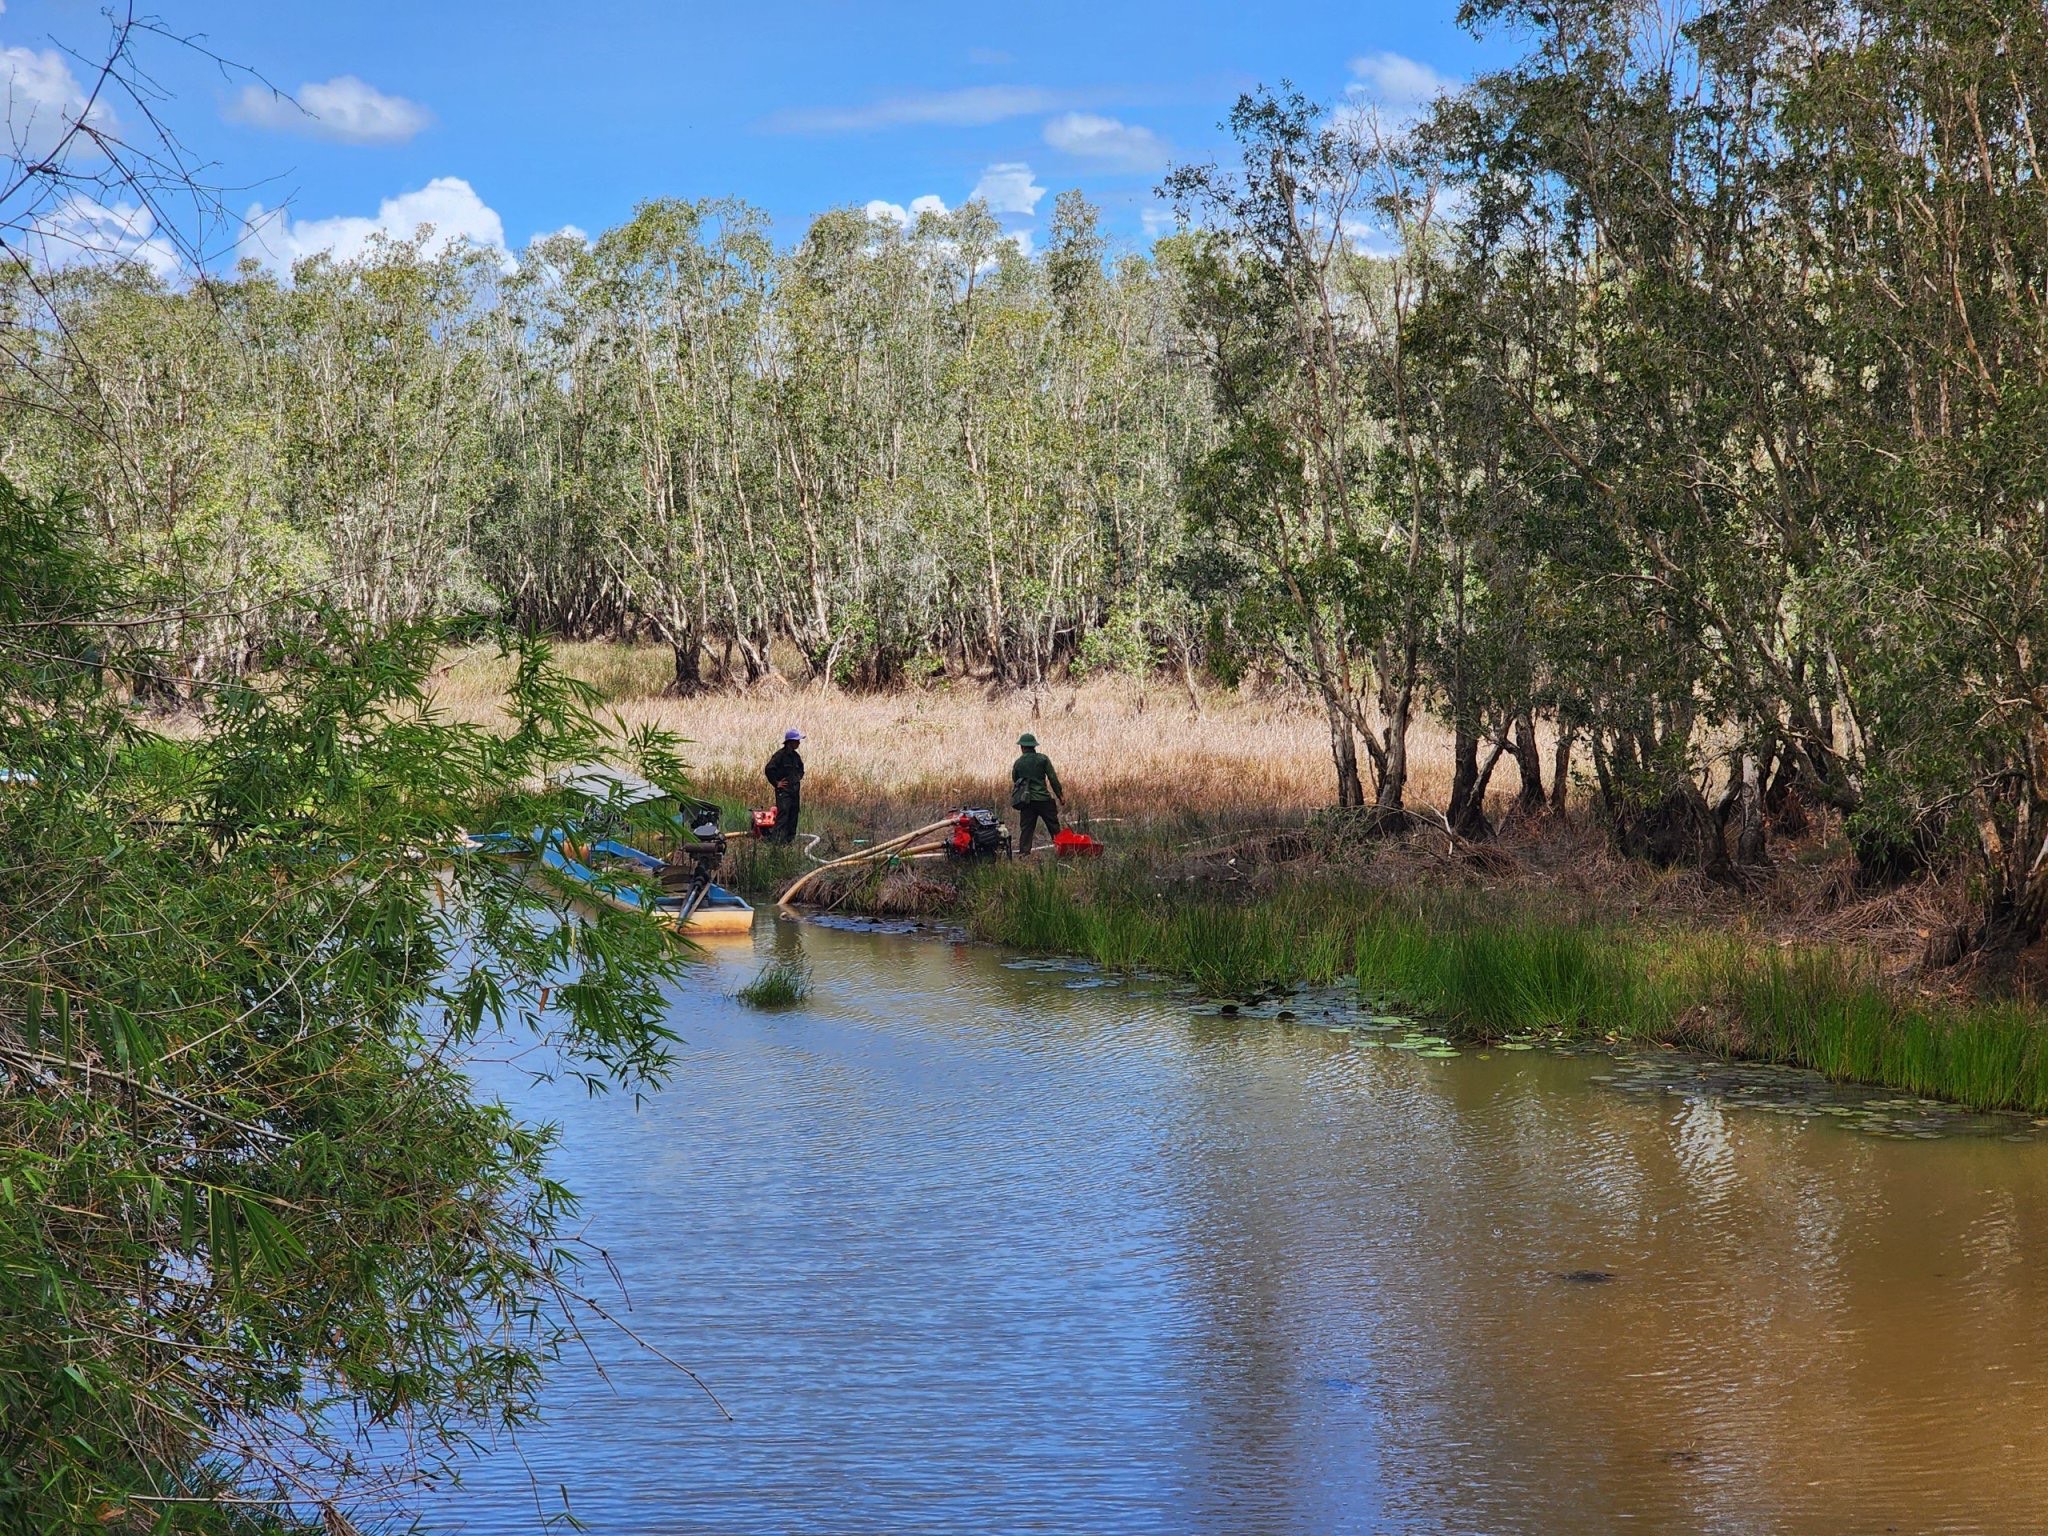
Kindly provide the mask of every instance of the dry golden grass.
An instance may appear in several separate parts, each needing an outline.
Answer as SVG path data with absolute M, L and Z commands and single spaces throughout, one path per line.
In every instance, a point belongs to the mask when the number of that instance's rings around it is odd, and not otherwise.
M 1319 708 L 1307 700 L 1208 691 L 1198 718 L 1178 688 L 1116 680 L 995 695 L 972 683 L 873 696 L 799 688 L 681 699 L 662 696 L 670 668 L 665 650 L 571 643 L 557 653 L 565 669 L 596 684 L 627 723 L 654 722 L 689 741 L 685 754 L 705 789 L 765 804 L 762 766 L 790 726 L 805 732 L 808 799 L 848 806 L 943 809 L 960 804 L 1007 805 L 1008 771 L 1020 732 L 1033 731 L 1059 771 L 1074 813 L 1095 816 L 1148 816 L 1242 811 L 1290 812 L 1328 805 L 1335 798 L 1327 732 Z M 454 713 L 488 721 L 499 709 L 507 669 L 488 652 L 452 656 L 438 683 L 437 701 Z M 1451 769 L 1448 734 L 1425 722 L 1411 734 L 1411 801 L 1440 806 L 1447 796 Z
M 769 803 L 761 767 L 792 724 L 807 734 L 806 826 L 823 832 L 826 852 L 843 851 L 855 836 L 886 836 L 968 804 L 1007 808 L 1008 771 L 1019 732 L 1034 732 L 1061 772 L 1071 816 L 1213 826 L 1221 839 L 1251 835 L 1334 800 L 1327 734 L 1319 708 L 1310 700 L 1208 691 L 1200 718 L 1177 687 L 1107 681 L 993 696 L 973 683 L 875 696 L 795 688 L 681 700 L 662 695 L 671 667 L 665 650 L 602 644 L 566 644 L 557 653 L 565 670 L 594 684 L 628 723 L 652 721 L 687 739 L 685 752 L 704 791 L 754 806 Z M 1968 907 L 1961 881 L 1929 877 L 1897 890 L 1860 888 L 1834 819 L 1817 809 L 1806 835 L 1776 842 L 1769 878 L 1730 886 L 1687 869 L 1662 870 L 1618 856 L 1597 824 L 1579 817 L 1519 825 L 1480 857 L 1430 833 L 1344 858 L 1345 867 L 1368 883 L 1415 887 L 1470 884 L 1539 888 L 1563 910 L 1745 930 L 1775 944 L 1815 938 L 1865 952 L 1893 976 L 1913 971 L 1928 935 Z M 507 667 L 488 651 L 451 655 L 437 674 L 437 703 L 454 714 L 487 722 L 501 719 Z M 1448 798 L 1452 758 L 1448 732 L 1426 719 L 1411 732 L 1410 805 L 1441 807 Z M 1244 848 L 1174 830 L 1166 845 L 1177 860 L 1232 859 L 1230 881 L 1284 885 L 1301 873 L 1295 863 L 1262 874 Z M 1515 782 L 1511 764 L 1496 773 L 1490 809 L 1498 819 Z M 1967 984 L 1944 973 L 1916 984 Z

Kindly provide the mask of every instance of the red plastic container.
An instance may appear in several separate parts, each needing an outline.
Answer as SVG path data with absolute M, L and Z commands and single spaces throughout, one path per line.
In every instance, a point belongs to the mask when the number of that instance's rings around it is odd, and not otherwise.
M 1063 828 L 1053 836 L 1053 846 L 1057 857 L 1092 857 L 1102 855 L 1105 845 L 1087 834 Z

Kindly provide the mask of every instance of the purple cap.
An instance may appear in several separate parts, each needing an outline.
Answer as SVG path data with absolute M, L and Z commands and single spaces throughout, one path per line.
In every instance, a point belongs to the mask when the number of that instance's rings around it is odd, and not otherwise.
M 803 736 L 801 732 L 795 728 L 791 728 L 785 732 L 784 740 L 787 742 L 798 742 L 802 740 Z

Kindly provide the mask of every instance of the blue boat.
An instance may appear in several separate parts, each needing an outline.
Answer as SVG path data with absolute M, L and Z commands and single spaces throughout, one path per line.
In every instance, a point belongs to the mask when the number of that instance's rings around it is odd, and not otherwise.
M 626 883 L 627 877 L 658 883 L 665 868 L 663 860 L 610 838 L 585 845 L 552 833 L 543 842 L 541 864 L 579 887 L 592 900 L 622 911 L 650 910 L 643 889 L 636 883 Z M 707 882 L 701 893 L 664 894 L 654 898 L 650 915 L 665 926 L 694 937 L 749 933 L 755 910 L 741 897 L 714 882 Z M 594 856 L 615 867 L 616 873 L 605 873 L 583 860 Z
M 749 902 L 711 880 L 711 872 L 724 851 L 724 839 L 714 819 L 691 828 L 683 806 L 656 784 L 600 765 L 584 765 L 561 774 L 555 782 L 617 809 L 668 801 L 675 805 L 669 819 L 697 840 L 685 846 L 693 853 L 695 866 L 686 889 L 649 897 L 645 886 L 663 887 L 679 867 L 594 829 L 576 826 L 540 829 L 527 839 L 506 832 L 471 838 L 472 847 L 515 857 L 531 857 L 537 844 L 540 865 L 575 888 L 580 896 L 619 911 L 646 912 L 662 925 L 693 937 L 748 934 L 755 914 Z M 599 827 L 612 818 L 600 817 Z

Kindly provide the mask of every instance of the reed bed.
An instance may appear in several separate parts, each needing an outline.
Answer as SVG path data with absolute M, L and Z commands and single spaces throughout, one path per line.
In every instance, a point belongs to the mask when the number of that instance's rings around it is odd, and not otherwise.
M 986 870 L 967 889 L 969 925 L 978 936 L 1028 950 L 1077 954 L 1112 967 L 1155 969 L 1186 977 L 1217 997 L 1247 996 L 1275 984 L 1354 979 L 1364 993 L 1398 1002 L 1468 1041 L 1534 1032 L 1613 1043 L 1666 1043 L 1728 1057 L 1783 1063 L 1979 1108 L 2048 1112 L 2048 1024 L 2037 1007 L 2003 1001 L 1930 1001 L 1899 992 L 1855 954 L 1827 948 L 1780 947 L 1750 936 L 1546 916 L 1510 893 L 1390 892 L 1324 879 L 1247 903 L 1210 899 L 1164 902 L 1129 871 L 1046 868 Z

